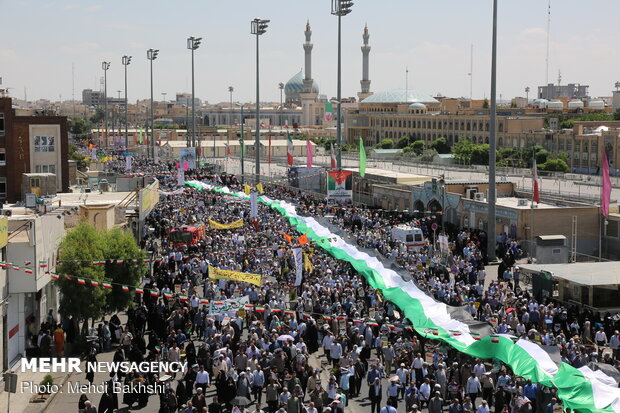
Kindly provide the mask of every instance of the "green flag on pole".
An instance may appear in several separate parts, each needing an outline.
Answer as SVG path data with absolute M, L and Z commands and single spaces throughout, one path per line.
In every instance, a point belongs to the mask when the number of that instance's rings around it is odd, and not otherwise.
M 140 127 L 139 130 L 139 144 L 142 144 L 143 142 L 143 137 L 142 133 L 143 135 L 142 127 Z
M 360 177 L 364 177 L 365 175 L 366 163 L 366 155 L 362 138 L 360 136 L 359 151 L 359 173 Z

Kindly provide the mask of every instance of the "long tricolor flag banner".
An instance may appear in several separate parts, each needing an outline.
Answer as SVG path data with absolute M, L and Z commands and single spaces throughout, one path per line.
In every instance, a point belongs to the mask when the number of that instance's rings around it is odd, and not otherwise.
M 496 358 L 509 365 L 515 374 L 539 383 L 557 388 L 558 394 L 565 406 L 584 412 L 613 412 L 620 413 L 620 389 L 613 385 L 614 380 L 600 372 L 594 372 L 586 367 L 577 369 L 566 363 L 562 363 L 558 366 L 544 349 L 535 343 L 508 335 L 498 335 L 483 337 L 478 340 L 470 331 L 468 325 L 452 317 L 444 303 L 438 302 L 418 288 L 414 283 L 405 281 L 398 273 L 384 266 L 380 260 L 349 244 L 316 221 L 313 217 L 301 216 L 297 214 L 295 206 L 287 202 L 274 200 L 262 195 L 259 201 L 282 214 L 297 231 L 308 236 L 318 246 L 336 258 L 349 262 L 360 274 L 364 276 L 372 287 L 379 290 L 385 298 L 395 303 L 412 323 L 417 332 L 427 337 L 444 341 L 456 349 L 472 356 L 485 359 Z M 209 190 L 229 195 L 246 198 L 242 192 L 234 193 L 227 188 L 216 187 L 199 181 L 189 181 L 185 184 L 199 190 Z

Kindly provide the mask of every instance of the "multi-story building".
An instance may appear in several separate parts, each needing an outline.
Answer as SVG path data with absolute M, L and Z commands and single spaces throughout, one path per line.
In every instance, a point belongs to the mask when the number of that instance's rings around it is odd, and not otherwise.
M 12 107 L 12 102 L 10 98 L 0 98 L 0 201 L 16 202 L 23 199 L 22 186 L 22 174 L 31 173 L 50 173 L 55 175 L 57 192 L 65 192 L 69 190 L 67 118 L 63 116 L 50 116 L 46 112 L 30 111 L 25 111 Z M 40 183 L 34 176 L 30 183 L 29 192 L 37 193 Z
M 588 90 L 590 86 L 586 85 L 576 84 L 570 83 L 566 85 L 554 85 L 552 82 L 547 85 L 538 87 L 538 98 L 550 100 L 551 99 L 565 98 L 584 99 L 589 97 Z
M 82 92 L 82 103 L 86 106 L 92 106 L 96 107 L 104 104 L 104 93 L 100 91 L 95 91 L 91 89 L 84 89 Z
M 357 108 L 348 110 L 345 115 L 345 130 L 347 141 L 353 144 L 361 136 L 367 145 L 374 145 L 385 139 L 397 140 L 404 136 L 408 136 L 415 140 L 421 140 L 428 144 L 438 138 L 445 137 L 451 146 L 461 138 L 467 138 L 476 143 L 488 143 L 490 126 L 489 113 L 481 108 L 463 115 L 454 107 L 456 113 L 446 110 L 447 106 L 431 96 L 403 90 L 396 90 L 388 92 L 378 92 L 360 102 Z M 542 130 L 544 125 L 544 117 L 537 115 L 524 115 L 520 116 L 499 115 L 497 119 L 498 145 L 502 148 L 509 139 L 512 143 L 514 137 L 524 134 Z

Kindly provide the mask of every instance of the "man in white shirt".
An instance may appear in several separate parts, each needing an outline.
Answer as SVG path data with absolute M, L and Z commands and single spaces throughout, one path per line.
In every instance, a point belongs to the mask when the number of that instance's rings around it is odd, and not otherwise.
M 333 366 L 335 367 L 339 367 L 340 358 L 342 357 L 342 346 L 337 340 L 332 343 L 330 352 L 330 356 L 333 362 Z
M 205 391 L 206 393 L 206 389 L 210 384 L 210 380 L 209 373 L 204 369 L 204 365 L 200 365 L 200 369 L 197 373 L 196 378 L 196 388 L 201 388 L 204 395 Z
M 598 346 L 603 346 L 607 345 L 608 340 L 603 328 L 604 327 L 600 327 L 600 329 L 596 332 L 595 337 L 595 341 Z
M 422 358 L 420 353 L 418 353 L 416 358 L 413 360 L 411 368 L 414 370 L 416 383 L 419 387 L 421 383 L 422 383 L 423 379 L 422 371 L 424 362 L 424 359 Z
M 396 375 L 398 376 L 401 386 L 402 384 L 401 391 L 401 398 L 404 397 L 405 391 L 406 386 L 409 384 L 410 380 L 410 372 L 409 370 L 405 368 L 405 364 L 401 363 L 399 368 L 396 371 Z
M 475 404 L 475 400 L 478 395 L 479 392 L 481 392 L 481 385 L 479 380 L 476 376 L 475 373 L 472 372 L 466 383 L 465 390 L 466 393 L 469 394 L 472 404 L 476 405 Z
M 306 409 L 306 412 L 309 413 L 319 413 L 317 409 L 314 404 L 315 403 L 311 401 Z
M 481 360 L 478 360 L 478 363 L 474 366 L 473 371 L 479 380 L 486 371 L 485 367 Z
M 333 341 L 333 335 L 329 331 L 324 337 L 322 343 L 326 357 L 328 362 L 330 361 L 330 353 Z
M 426 378 L 419 388 L 419 407 L 421 410 L 424 404 L 426 403 L 427 407 L 430 400 L 431 392 L 430 379 Z

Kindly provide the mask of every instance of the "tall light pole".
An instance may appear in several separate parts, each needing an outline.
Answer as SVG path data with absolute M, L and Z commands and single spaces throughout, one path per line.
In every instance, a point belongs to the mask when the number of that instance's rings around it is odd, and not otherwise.
M 338 149 L 337 156 L 337 166 L 339 170 L 342 168 L 342 159 L 341 155 L 342 151 L 342 141 L 341 118 L 341 17 L 345 16 L 351 12 L 351 8 L 354 3 L 350 0 L 332 0 L 331 7 L 331 14 L 338 16 L 338 42 L 337 73 L 337 99 L 338 103 L 337 112 L 337 145 Z
M 147 49 L 147 58 L 150 62 L 150 95 L 151 93 L 150 101 L 150 116 L 151 138 L 149 142 L 150 152 L 151 159 L 155 159 L 154 134 L 154 120 L 153 103 L 154 105 L 153 96 L 153 61 L 158 57 L 159 50 L 153 49 Z
M 230 111 L 229 124 L 229 128 L 232 128 L 233 122 L 233 116 L 234 112 L 233 107 L 233 97 L 234 87 L 229 85 L 228 90 L 230 94 Z
M 191 61 L 192 83 L 192 128 L 191 143 L 192 147 L 196 147 L 195 130 L 195 95 L 194 72 L 194 51 L 198 49 L 200 45 L 202 38 L 196 38 L 192 36 L 187 39 L 187 47 L 191 52 Z
M 240 105 L 240 139 L 240 143 L 241 151 L 240 149 L 241 161 L 241 181 L 243 185 L 245 183 L 244 170 L 244 159 L 245 155 L 244 142 L 244 116 L 243 118 L 244 113 L 243 108 L 244 108 L 244 104 L 240 104 L 239 102 L 236 104 Z
M 526 95 L 526 106 L 529 105 L 529 96 L 530 88 L 528 85 L 525 89 Z
M 259 37 L 266 32 L 270 20 L 265 20 L 258 18 L 251 21 L 251 34 L 256 35 L 256 122 L 255 145 L 256 175 L 255 180 L 256 184 L 260 183 L 260 106 L 259 83 Z
M 105 62 L 105 60 L 102 64 L 102 68 L 104 72 L 104 116 L 105 138 L 105 144 L 106 150 L 108 147 L 108 122 L 107 99 L 107 71 L 110 66 L 110 62 Z
M 283 103 L 283 91 L 285 86 L 284 83 L 280 82 L 278 86 L 280 91 L 280 104 L 279 123 L 280 127 L 284 126 L 283 125 L 282 119 Z
M 495 259 L 496 230 L 496 82 L 497 60 L 497 0 L 493 0 L 492 48 L 491 86 L 490 118 L 489 155 L 489 188 L 488 211 L 487 252 L 488 260 L 491 261 Z
M 123 55 L 122 59 L 122 63 L 124 67 L 124 71 L 125 93 L 125 150 L 128 151 L 128 106 L 127 83 L 127 66 L 131 63 L 132 56 Z

